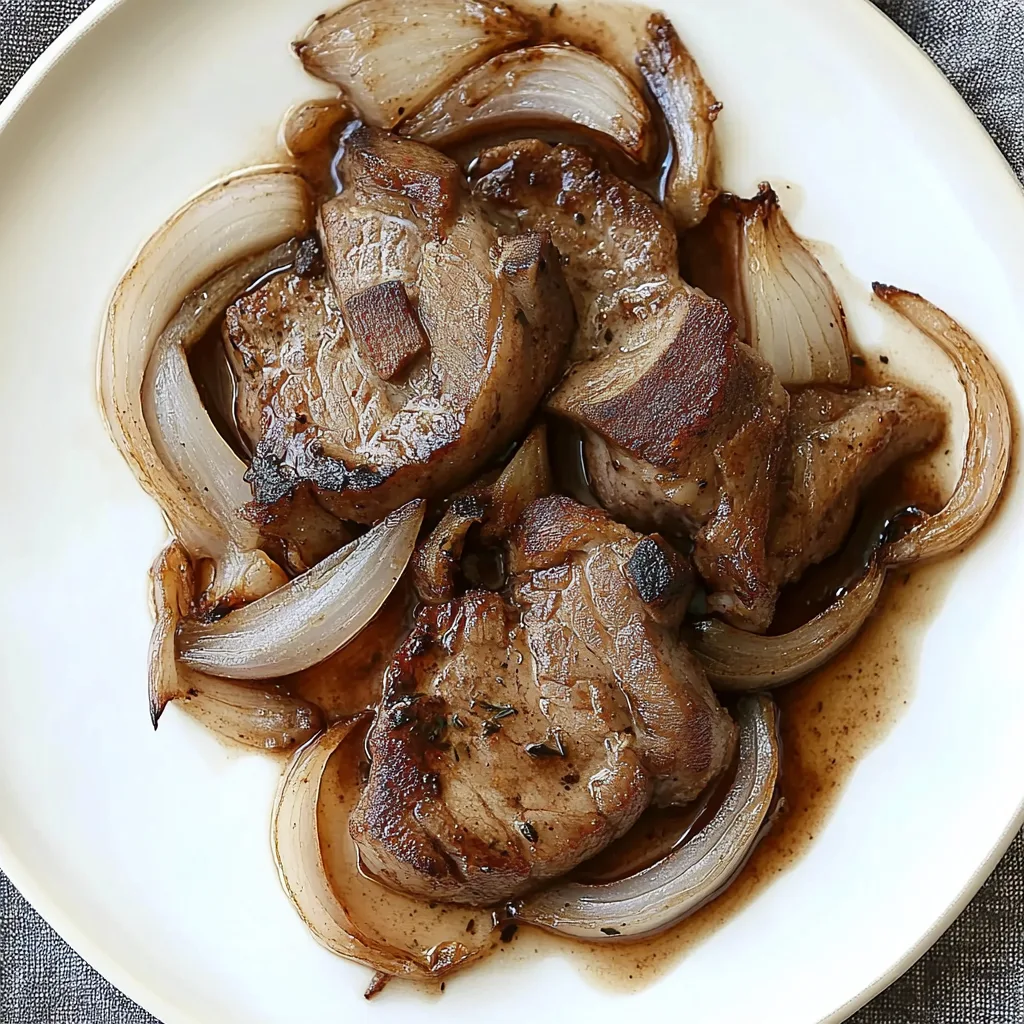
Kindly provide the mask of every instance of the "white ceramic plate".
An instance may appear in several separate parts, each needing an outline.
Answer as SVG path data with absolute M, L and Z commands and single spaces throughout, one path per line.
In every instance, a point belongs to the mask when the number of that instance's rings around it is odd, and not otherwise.
M 164 535 L 161 520 L 105 436 L 92 386 L 99 325 L 112 288 L 142 240 L 190 195 L 227 170 L 272 156 L 279 117 L 290 104 L 317 92 L 289 54 L 287 43 L 329 0 L 110 0 L 96 4 L 26 77 L 0 111 L 0 437 L 0 531 L 5 539 L 0 605 L 0 865 L 66 939 L 111 980 L 168 1024 L 262 1024 L 333 1019 L 392 1022 L 416 1015 L 454 1020 L 485 1012 L 494 1023 L 555 1016 L 566 1022 L 599 1019 L 623 1009 L 634 1018 L 796 1024 L 842 1019 L 924 951 L 972 895 L 1020 825 L 1024 782 L 1024 631 L 1020 629 L 1021 488 L 1014 488 L 998 521 L 961 562 L 955 586 L 927 635 L 914 699 L 885 741 L 860 764 L 831 819 L 805 857 L 657 983 L 634 995 L 609 993 L 554 956 L 497 957 L 451 984 L 441 1003 L 397 987 L 372 1007 L 360 998 L 366 973 L 317 947 L 278 887 L 269 850 L 267 817 L 279 766 L 263 758 L 232 755 L 172 709 L 156 736 L 147 723 L 144 675 L 148 631 L 145 572 Z M 865 341 L 880 329 L 863 287 L 874 278 L 921 291 L 964 322 L 998 360 L 1018 394 L 1024 390 L 1024 199 L 1003 160 L 953 91 L 921 54 L 864 0 L 664 0 L 729 112 L 721 121 L 727 185 L 748 192 L 762 177 L 799 184 L 785 199 L 798 231 L 833 243 L 845 263 L 844 298 Z

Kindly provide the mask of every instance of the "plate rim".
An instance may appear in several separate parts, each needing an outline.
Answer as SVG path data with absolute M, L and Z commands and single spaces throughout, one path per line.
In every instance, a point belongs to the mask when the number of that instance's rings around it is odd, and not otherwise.
M 842 0 L 842 5 L 868 25 L 873 41 L 896 52 L 906 74 L 921 90 L 930 103 L 942 105 L 947 131 L 965 142 L 960 154 L 983 166 L 981 174 L 1013 184 L 1006 191 L 1024 215 L 1024 187 L 999 147 L 950 81 L 913 38 L 869 0 Z M 110 984 L 164 1024 L 208 1024 L 181 1006 L 171 1003 L 136 976 L 74 922 L 47 891 L 46 883 L 13 853 L 0 824 L 0 867 L 16 890 L 70 948 Z M 968 878 L 957 897 L 946 906 L 908 951 L 854 996 L 821 1019 L 816 1024 L 840 1024 L 907 972 L 935 943 L 963 911 L 995 869 L 1024 823 L 1024 782 L 1016 811 L 985 859 Z M 96 0 L 72 21 L 28 68 L 0 105 L 0 133 L 6 130 L 33 92 L 71 50 L 111 14 L 132 0 Z

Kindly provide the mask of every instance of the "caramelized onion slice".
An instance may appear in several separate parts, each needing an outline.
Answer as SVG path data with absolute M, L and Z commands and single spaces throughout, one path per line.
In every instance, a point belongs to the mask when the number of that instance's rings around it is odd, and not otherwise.
M 143 408 L 143 383 L 157 340 L 188 295 L 229 266 L 304 232 L 309 222 L 309 198 L 302 178 L 282 168 L 241 173 L 206 190 L 173 216 L 146 244 L 118 286 L 108 311 L 101 346 L 99 377 L 101 404 L 112 438 L 146 490 L 157 500 L 182 543 L 194 555 L 219 555 L 227 542 L 224 525 L 179 478 L 157 452 Z
M 828 384 L 846 385 L 850 382 L 851 365 L 846 318 L 839 296 L 822 266 L 788 222 L 770 185 L 763 182 L 756 197 L 747 201 L 729 193 L 719 197 L 700 226 L 682 239 L 681 248 L 688 281 L 726 304 L 736 319 L 740 338 L 757 350 L 772 366 L 784 386 Z
M 983 526 L 998 503 L 1008 471 L 1013 440 L 1012 424 L 1007 396 L 998 371 L 976 340 L 948 315 L 917 294 L 876 283 L 872 287 L 877 297 L 935 343 L 950 359 L 956 370 L 966 398 L 968 427 L 964 462 L 960 477 L 948 502 L 940 512 L 925 519 L 901 538 L 890 544 L 885 552 L 887 563 L 899 565 L 937 559 L 952 554 L 969 543 Z
M 404 117 L 418 112 L 434 96 L 473 66 L 528 39 L 530 28 L 526 19 L 502 3 L 473 0 L 422 0 L 412 7 L 404 0 L 359 0 L 317 21 L 304 39 L 294 46 L 308 73 L 340 86 L 368 124 L 391 129 Z
M 306 742 L 323 728 L 322 715 L 317 707 L 271 686 L 255 686 L 215 679 L 193 671 L 180 664 L 175 658 L 175 634 L 180 623 L 189 613 L 193 590 L 191 564 L 186 551 L 174 540 L 159 556 L 151 572 L 156 620 L 151 642 L 149 665 L 149 694 L 151 718 L 155 728 L 169 701 L 178 701 L 186 712 L 210 729 L 229 740 L 261 750 L 284 750 Z
M 187 553 L 178 541 L 172 541 L 160 554 L 150 571 L 152 605 L 155 615 L 155 623 L 150 642 L 148 672 L 150 717 L 155 729 L 168 702 L 184 695 L 186 688 L 180 680 L 175 647 L 176 632 L 181 621 L 189 615 L 193 594 L 193 579 L 191 563 Z
M 425 109 L 400 125 L 398 132 L 435 146 L 446 145 L 473 131 L 503 130 L 542 126 L 577 126 L 608 137 L 638 162 L 647 160 L 652 146 L 651 114 L 637 88 L 618 69 L 596 55 L 571 46 L 547 44 L 501 54 L 475 68 L 430 102 Z
M 671 926 L 709 901 L 725 888 L 745 862 L 761 834 L 769 812 L 779 769 L 779 751 L 774 703 L 766 696 L 743 698 L 738 705 L 739 745 L 737 772 L 719 810 L 703 829 L 659 862 L 622 880 L 600 884 L 569 883 L 555 886 L 525 900 L 515 913 L 518 919 L 563 934 L 596 941 L 644 936 Z
M 637 56 L 637 63 L 643 77 L 662 110 L 672 137 L 675 157 L 666 183 L 664 205 L 681 231 L 688 230 L 701 222 L 718 193 L 714 180 L 715 167 L 714 124 L 722 107 L 705 81 L 698 66 L 664 14 L 653 14 L 646 23 L 647 40 Z
M 178 633 L 178 655 L 187 666 L 221 677 L 251 679 L 278 677 L 302 670 L 320 662 L 353 638 L 375 615 L 401 578 L 412 554 L 424 514 L 425 502 L 418 500 L 405 505 L 368 532 L 274 592 L 211 623 L 185 622 Z
M 270 251 L 241 261 L 224 271 L 185 298 L 177 314 L 159 336 L 142 382 L 143 413 L 156 453 L 179 489 L 176 503 L 194 510 L 193 524 L 209 518 L 215 524 L 200 553 L 216 556 L 223 552 L 225 538 L 244 551 L 254 550 L 259 543 L 259 529 L 236 514 L 253 496 L 249 485 L 244 479 L 247 467 L 231 448 L 212 421 L 199 394 L 188 364 L 187 353 L 208 331 L 236 297 L 271 270 L 290 264 L 295 256 L 295 244 L 290 241 Z
M 178 701 L 180 707 L 204 726 L 228 740 L 257 750 L 270 751 L 290 750 L 305 744 L 323 729 L 323 716 L 319 708 L 276 687 L 264 684 L 251 684 L 212 678 L 179 665 L 179 679 L 186 689 Z
M 283 888 L 316 939 L 329 950 L 381 973 L 416 978 L 438 978 L 476 957 L 493 945 L 491 914 L 464 907 L 437 907 L 386 889 L 360 871 L 357 854 L 347 831 L 348 818 L 359 797 L 359 762 L 364 758 L 365 717 L 340 722 L 298 753 L 281 781 L 272 816 L 272 845 Z
M 778 687 L 800 678 L 829 661 L 857 635 L 878 602 L 886 573 L 881 563 L 870 566 L 865 576 L 822 613 L 792 632 L 776 636 L 763 636 L 740 630 L 717 619 L 699 621 L 693 625 L 689 644 L 701 661 L 714 688 L 719 691 L 747 691 Z

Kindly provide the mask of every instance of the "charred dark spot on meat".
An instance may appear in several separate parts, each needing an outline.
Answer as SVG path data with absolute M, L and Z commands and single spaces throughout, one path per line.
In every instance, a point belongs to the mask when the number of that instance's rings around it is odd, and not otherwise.
M 261 440 L 257 446 L 248 470 L 245 475 L 245 480 L 252 485 L 254 500 L 257 506 L 273 506 L 282 500 L 291 496 L 299 482 L 293 469 L 284 462 L 283 454 L 278 454 L 278 447 L 272 440 Z
M 296 273 L 303 278 L 317 277 L 323 274 L 325 268 L 322 247 L 318 236 L 314 234 L 303 238 L 297 247 L 294 268 Z
M 690 584 L 692 577 L 680 556 L 662 539 L 655 535 L 643 539 L 638 543 L 626 565 L 626 571 L 644 602 L 650 604 L 660 603 L 680 594 Z

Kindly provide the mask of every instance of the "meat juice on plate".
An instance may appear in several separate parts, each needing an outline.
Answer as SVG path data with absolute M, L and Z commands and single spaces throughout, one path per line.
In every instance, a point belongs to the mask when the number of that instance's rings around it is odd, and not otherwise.
M 514 955 L 553 941 L 606 982 L 643 985 L 795 858 L 822 824 L 852 763 L 881 737 L 909 698 L 920 631 L 946 590 L 947 566 L 918 567 L 965 546 L 995 507 L 1009 464 L 1011 419 L 996 371 L 957 324 L 920 297 L 876 284 L 875 293 L 906 325 L 891 353 L 921 353 L 931 370 L 850 340 L 832 255 L 795 234 L 768 183 L 750 200 L 720 191 L 713 128 L 721 107 L 668 19 L 634 5 L 430 0 L 409 20 L 391 0 L 360 0 L 317 21 L 294 49 L 309 72 L 340 87 L 338 100 L 314 100 L 288 113 L 281 132 L 293 170 L 254 172 L 214 187 L 155 235 L 115 297 L 104 350 L 104 407 L 115 438 L 178 535 L 153 572 L 158 619 L 149 681 L 154 724 L 172 701 L 227 738 L 293 753 L 273 811 L 275 850 L 285 890 L 320 943 L 377 971 L 369 996 L 391 976 L 434 983 L 495 948 Z M 212 274 L 198 289 L 163 285 L 183 303 L 153 343 L 132 282 L 165 272 L 160 256 L 191 217 L 201 225 L 188 239 Z M 267 210 L 255 228 L 230 223 L 240 198 Z

